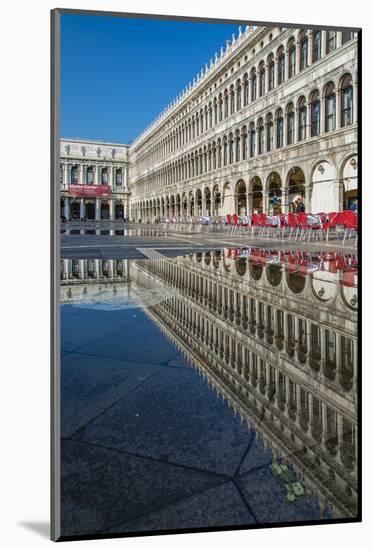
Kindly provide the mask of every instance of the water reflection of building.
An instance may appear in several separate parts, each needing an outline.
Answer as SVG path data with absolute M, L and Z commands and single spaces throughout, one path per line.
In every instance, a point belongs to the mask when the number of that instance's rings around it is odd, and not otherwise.
M 352 282 L 346 272 L 331 264 L 335 261 L 342 267 L 344 261 L 337 257 L 321 262 L 321 269 L 311 274 L 282 268 L 280 264 L 265 264 L 253 257 L 233 260 L 219 251 L 171 260 L 137 261 L 131 264 L 133 281 L 140 279 L 142 285 L 152 286 L 161 281 L 177 291 L 156 306 L 149 308 L 148 313 L 166 334 L 188 355 L 235 410 L 252 425 L 274 452 L 291 462 L 308 489 L 313 490 L 324 507 L 330 505 L 336 517 L 354 517 L 357 512 L 357 297 L 355 269 Z

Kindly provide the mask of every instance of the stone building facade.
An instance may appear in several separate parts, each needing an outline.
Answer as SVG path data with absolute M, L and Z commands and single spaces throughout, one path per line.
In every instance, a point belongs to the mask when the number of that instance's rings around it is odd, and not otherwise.
M 232 38 L 181 93 L 129 147 L 131 219 L 146 221 L 160 217 L 241 214 L 254 210 L 266 212 L 288 212 L 296 195 L 303 197 L 306 210 L 314 212 L 342 210 L 357 198 L 357 38 L 356 33 L 271 27 L 248 27 Z
M 128 174 L 128 145 L 93 141 L 83 141 L 75 139 L 60 139 L 60 178 L 61 200 L 61 219 L 72 220 L 99 220 L 103 219 L 120 220 L 130 217 Z

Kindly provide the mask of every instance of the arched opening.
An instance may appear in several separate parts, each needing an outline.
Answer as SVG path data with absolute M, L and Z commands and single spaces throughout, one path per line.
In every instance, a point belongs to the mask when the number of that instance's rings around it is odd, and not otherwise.
M 92 185 L 94 182 L 94 171 L 92 166 L 90 166 L 87 168 L 86 175 L 86 182 L 88 185 Z
M 80 202 L 76 201 L 73 201 L 70 205 L 70 216 L 72 220 L 79 220 L 80 218 Z
M 220 211 L 221 203 L 221 194 L 219 188 L 219 186 L 215 186 L 213 191 L 214 199 L 214 205 L 215 215 L 218 216 Z
M 266 274 L 268 282 L 274 287 L 278 286 L 281 282 L 282 278 L 282 266 L 280 265 L 271 264 L 266 267 Z
M 190 216 L 194 216 L 194 212 L 195 200 L 192 192 L 190 192 L 189 195 L 189 205 L 190 213 L 189 211 Z
M 312 92 L 310 99 L 311 118 L 310 122 L 311 126 L 311 137 L 319 136 L 320 132 L 320 99 L 319 92 L 320 91 L 316 90 Z
M 250 184 L 250 196 L 251 200 L 250 201 L 252 208 L 253 212 L 257 213 L 261 213 L 263 210 L 263 188 L 261 180 L 258 176 L 254 176 Z
M 288 186 L 288 193 L 289 207 L 291 212 L 296 211 L 296 206 L 295 202 L 297 198 L 301 198 L 300 199 L 304 205 L 304 209 L 306 207 L 305 200 L 305 179 L 304 174 L 302 169 L 298 167 L 293 167 L 290 171 L 287 178 Z
M 336 126 L 336 105 L 335 86 L 333 82 L 331 82 L 326 85 L 325 92 L 325 131 L 327 132 L 335 130 Z
M 206 214 L 207 216 L 211 216 L 211 193 L 209 187 L 206 187 L 204 192 L 205 200 L 205 204 Z
M 115 204 L 115 219 L 118 220 L 123 220 L 124 218 L 124 208 L 122 203 L 120 202 L 119 202 Z
M 176 201 L 175 205 L 176 211 L 176 215 L 178 218 L 181 214 L 181 199 L 179 194 L 177 194 L 176 197 Z
M 86 203 L 85 207 L 86 219 L 89 220 L 95 220 L 96 215 L 95 214 L 95 203 L 91 201 L 90 201 Z
M 201 216 L 202 214 L 202 193 L 200 189 L 197 189 L 196 194 L 196 214 L 197 216 Z
M 243 276 L 245 275 L 247 267 L 247 262 L 245 257 L 240 257 L 242 258 L 238 258 L 235 262 L 236 272 L 237 270 L 238 275 Z
M 339 185 L 337 180 L 335 167 L 327 161 L 323 160 L 317 164 L 313 171 L 310 188 L 311 190 L 310 211 L 315 212 L 325 212 L 336 211 L 341 209 L 339 191 L 340 193 Z
M 102 202 L 101 207 L 101 218 L 102 220 L 106 220 L 109 219 L 109 203 L 107 202 Z
M 247 211 L 247 193 L 245 181 L 241 180 L 237 183 L 235 193 L 236 212 L 240 215 L 245 215 Z
M 288 286 L 293 293 L 298 294 L 302 292 L 305 286 L 305 278 L 304 276 L 299 274 L 300 273 L 286 273 L 286 279 Z
M 340 117 L 341 123 L 341 127 L 343 127 L 353 124 L 353 91 L 352 78 L 349 73 L 342 77 L 340 84 L 341 96 L 341 113 Z
M 357 156 L 353 156 L 345 162 L 342 173 L 343 191 L 343 208 L 347 210 L 350 209 L 358 210 L 358 181 L 357 160 Z
M 108 170 L 107 168 L 103 168 L 101 171 L 101 184 L 104 185 L 108 185 Z
M 267 183 L 268 181 L 269 205 L 269 213 L 273 213 L 275 215 L 282 213 L 282 184 L 280 176 L 277 172 L 272 172 L 268 177 Z

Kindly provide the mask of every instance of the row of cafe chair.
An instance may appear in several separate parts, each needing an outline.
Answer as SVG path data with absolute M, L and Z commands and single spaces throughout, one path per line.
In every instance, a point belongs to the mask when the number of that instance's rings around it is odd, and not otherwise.
M 306 276 L 318 271 L 321 272 L 327 272 L 332 274 L 343 273 L 343 286 L 356 287 L 356 279 L 358 271 L 358 257 L 352 254 L 348 254 L 331 252 L 314 253 L 307 251 L 287 251 L 256 248 L 247 248 L 237 249 L 228 248 L 226 253 L 227 258 L 237 260 L 238 258 L 245 257 L 254 265 L 258 265 L 265 266 L 274 264 L 282 266 L 289 273 L 297 273 L 300 275 Z
M 274 215 L 270 215 L 263 213 L 249 216 L 227 215 L 227 222 L 230 227 L 250 229 L 252 234 L 261 237 L 275 237 L 284 238 L 288 237 L 297 240 L 325 239 L 327 241 L 332 237 L 338 238 L 342 236 L 344 245 L 346 239 L 354 236 L 357 243 L 358 227 L 358 214 L 349 210 L 339 212 L 319 213 L 314 214 L 305 212 Z

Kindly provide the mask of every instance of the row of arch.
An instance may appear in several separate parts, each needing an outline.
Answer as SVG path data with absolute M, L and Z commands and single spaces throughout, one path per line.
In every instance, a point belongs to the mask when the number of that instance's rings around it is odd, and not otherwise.
M 280 45 L 252 68 L 222 92 L 212 99 L 196 113 L 169 133 L 166 137 L 159 140 L 155 137 L 156 143 L 143 153 L 138 155 L 139 168 L 150 166 L 157 160 L 163 158 L 197 137 L 215 125 L 254 101 L 306 68 L 313 63 L 335 50 L 337 46 L 347 42 L 353 37 L 353 33 L 349 32 L 337 33 L 333 31 L 303 31 L 297 31 L 296 38 L 292 36 L 287 40 L 285 45 Z
M 315 88 L 309 93 L 308 97 L 301 95 L 294 101 L 290 101 L 286 106 L 277 108 L 274 112 L 269 111 L 264 115 L 239 128 L 234 128 L 230 132 L 162 167 L 155 173 L 144 177 L 145 190 L 159 189 L 194 178 L 218 169 L 288 146 L 301 142 L 352 124 L 354 119 L 353 84 L 351 73 L 347 72 L 336 81 L 332 80 L 325 83 L 321 89 Z M 136 185 L 141 185 L 140 179 Z
M 135 218 L 145 220 L 151 220 L 162 217 L 199 216 L 216 216 L 236 213 L 242 215 L 255 211 L 270 213 L 286 213 L 293 208 L 293 200 L 298 194 L 302 197 L 306 210 L 316 212 L 347 209 L 351 201 L 356 200 L 357 194 L 357 167 L 356 156 L 347 154 L 338 167 L 328 159 L 315 159 L 306 175 L 302 166 L 293 166 L 283 175 L 279 170 L 270 172 L 266 176 L 254 175 L 248 180 L 240 178 L 234 183 L 228 180 L 222 185 L 216 184 L 155 198 L 134 202 L 132 210 Z

